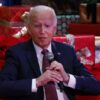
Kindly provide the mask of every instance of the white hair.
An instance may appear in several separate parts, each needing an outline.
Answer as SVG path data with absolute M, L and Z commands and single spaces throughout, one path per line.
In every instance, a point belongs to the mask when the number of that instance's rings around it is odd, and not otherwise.
M 28 15 L 29 17 L 29 21 L 30 19 L 30 18 L 33 14 L 37 13 L 46 12 L 48 11 L 51 12 L 52 15 L 54 20 L 54 24 L 57 25 L 57 17 L 55 12 L 54 9 L 48 6 L 40 5 L 32 7 L 31 7 Z

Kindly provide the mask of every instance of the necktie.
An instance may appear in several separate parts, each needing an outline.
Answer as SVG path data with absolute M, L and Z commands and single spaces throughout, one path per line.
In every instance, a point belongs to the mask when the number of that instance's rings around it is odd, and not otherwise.
M 58 100 L 57 94 L 54 82 L 49 82 L 48 84 L 44 86 L 46 98 L 46 100 Z M 43 49 L 45 50 L 42 51 L 43 57 L 43 72 L 47 71 L 46 70 L 46 67 L 49 67 L 49 62 L 47 58 L 47 56 L 48 50 Z

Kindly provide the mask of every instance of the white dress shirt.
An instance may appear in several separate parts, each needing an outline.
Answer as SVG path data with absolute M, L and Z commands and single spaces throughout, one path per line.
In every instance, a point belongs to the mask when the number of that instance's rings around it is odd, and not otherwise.
M 38 46 L 34 43 L 33 42 L 34 47 L 35 47 L 38 60 L 38 61 L 40 68 L 41 74 L 42 72 L 42 64 L 43 54 L 41 52 L 43 49 Z M 76 81 L 75 77 L 71 74 L 69 74 L 70 78 L 68 84 L 64 83 L 65 86 L 70 87 L 74 89 L 76 84 Z M 56 84 L 56 89 L 58 97 L 59 100 L 69 100 L 67 96 L 63 91 L 62 93 Z M 37 92 L 36 81 L 36 79 L 32 79 L 32 92 Z M 51 44 L 50 44 L 47 49 L 48 51 L 52 53 Z M 45 95 L 44 93 L 44 98 L 45 96 Z M 45 100 L 45 98 L 44 99 Z

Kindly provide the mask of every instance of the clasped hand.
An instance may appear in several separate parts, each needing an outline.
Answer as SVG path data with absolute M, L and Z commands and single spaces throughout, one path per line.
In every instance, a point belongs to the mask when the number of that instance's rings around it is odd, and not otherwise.
M 53 61 L 50 66 L 49 66 L 45 69 L 48 69 L 40 76 L 36 79 L 36 83 L 37 87 L 43 86 L 47 84 L 49 82 L 53 82 L 58 83 L 62 81 L 63 82 L 65 82 L 69 80 L 69 76 L 68 73 L 66 73 L 64 69 L 62 64 L 56 61 Z

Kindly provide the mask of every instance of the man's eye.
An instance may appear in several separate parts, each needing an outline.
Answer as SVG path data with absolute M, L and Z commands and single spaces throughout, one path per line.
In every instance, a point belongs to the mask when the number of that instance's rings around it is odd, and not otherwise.
M 50 25 L 45 25 L 46 27 L 50 27 Z

